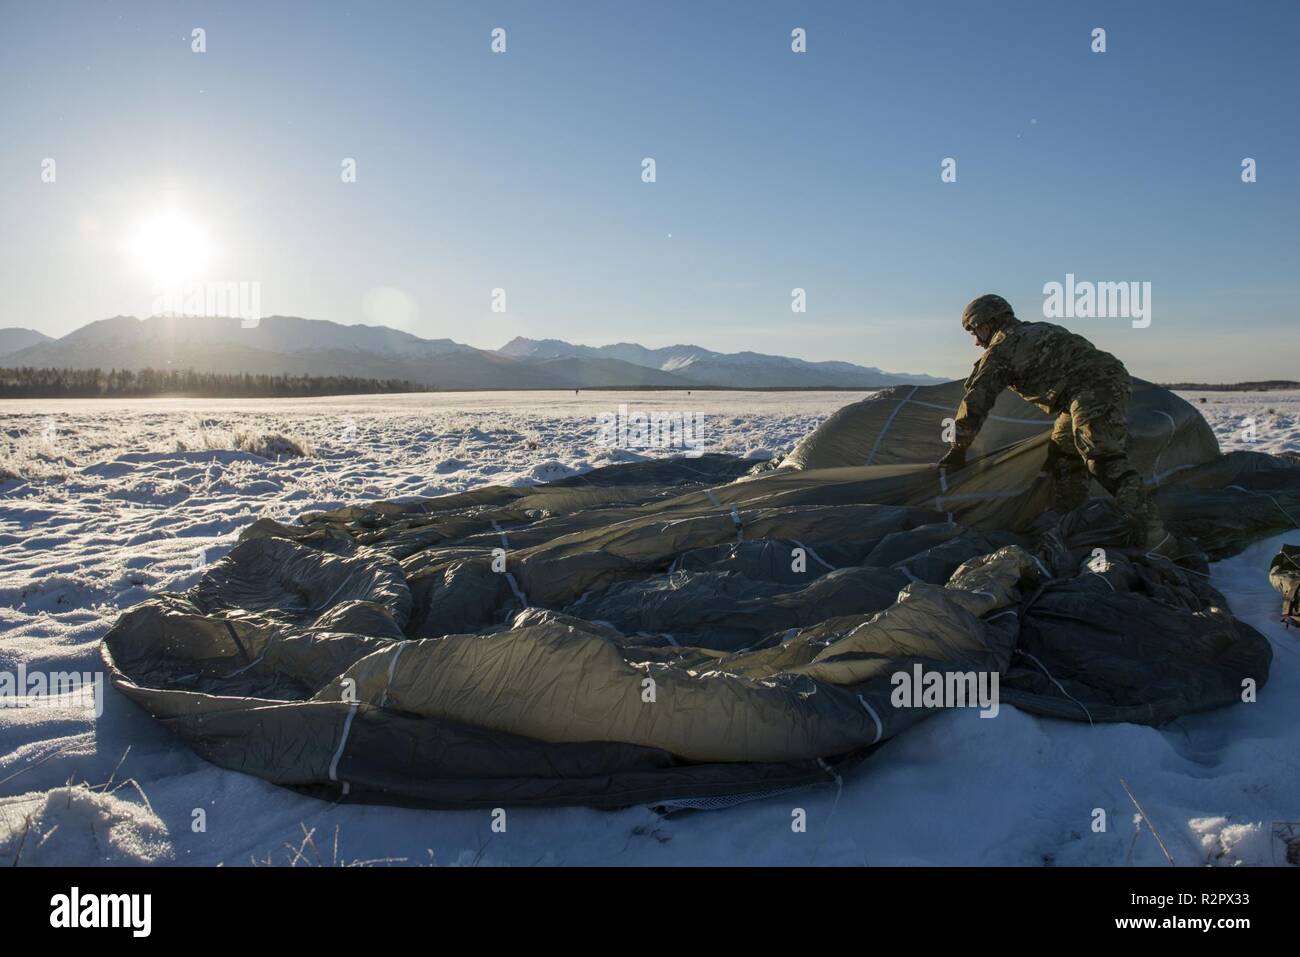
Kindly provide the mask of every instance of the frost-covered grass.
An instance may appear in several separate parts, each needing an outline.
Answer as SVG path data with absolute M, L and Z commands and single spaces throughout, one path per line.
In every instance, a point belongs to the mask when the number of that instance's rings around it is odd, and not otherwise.
M 93 861 L 106 855 L 143 863 L 168 863 L 174 858 L 164 825 L 152 811 L 140 792 L 96 789 L 82 783 L 0 798 L 0 866 L 37 865 L 58 865 L 70 860 Z
M 189 434 L 178 436 L 176 440 L 176 451 L 229 450 L 247 452 L 262 458 L 277 459 L 288 457 L 306 457 L 312 455 L 310 446 L 305 440 L 277 432 L 243 429 L 225 429 L 201 428 Z
M 67 476 L 70 467 L 75 467 L 76 463 L 70 459 L 48 438 L 38 435 L 19 433 L 16 437 L 6 440 L 0 447 L 0 481 L 47 480 L 60 480 Z
M 1294 531 L 1214 566 L 1214 584 L 1228 595 L 1234 612 L 1269 636 L 1275 651 L 1274 671 L 1258 703 L 1180 719 L 1165 728 L 1083 725 L 1037 718 L 1008 707 L 993 721 L 966 712 L 937 715 L 891 742 L 837 788 L 802 791 L 722 811 L 661 818 L 649 810 L 510 809 L 505 833 L 493 832 L 487 811 L 444 812 L 326 803 L 205 763 L 143 712 L 110 689 L 102 718 L 72 709 L 0 710 L 0 865 L 42 863 L 316 864 L 648 864 L 725 863 L 1164 864 L 1119 781 L 1126 780 L 1179 864 L 1273 863 L 1287 853 L 1274 824 L 1300 821 L 1300 639 L 1277 624 L 1280 597 L 1267 585 L 1265 567 L 1280 541 L 1300 542 Z M 0 403 L 0 462 L 23 479 L 0 484 L 0 669 L 99 671 L 98 643 L 123 609 L 161 591 L 182 590 L 232 547 L 239 530 L 263 514 L 286 522 L 305 512 L 379 498 L 440 494 L 488 484 L 548 481 L 608 463 L 669 454 L 666 450 L 610 449 L 597 442 L 599 415 L 619 409 L 703 412 L 710 448 L 753 458 L 779 457 L 829 413 L 862 393 L 488 393 L 241 402 L 153 400 Z M 1300 451 L 1300 393 L 1190 394 L 1228 448 Z M 291 438 L 307 455 L 275 454 L 273 436 Z M 1107 832 L 1092 831 L 1092 809 L 1107 810 Z M 807 812 L 807 833 L 790 830 L 796 807 Z M 1253 444 L 1242 421 L 1254 417 Z M 206 829 L 191 826 L 201 809 Z

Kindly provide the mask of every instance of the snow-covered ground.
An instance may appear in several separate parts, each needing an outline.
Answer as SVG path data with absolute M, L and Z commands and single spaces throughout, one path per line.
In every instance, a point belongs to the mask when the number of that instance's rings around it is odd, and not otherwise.
M 157 863 L 197 864 L 392 862 L 419 864 L 1163 864 L 1165 856 L 1144 826 L 1139 834 L 1124 779 L 1179 864 L 1282 864 L 1286 847 L 1274 831 L 1300 834 L 1300 635 L 1277 624 L 1280 597 L 1267 585 L 1266 564 L 1282 541 L 1300 544 L 1299 529 L 1214 566 L 1214 580 L 1237 614 L 1267 635 L 1275 650 L 1273 673 L 1258 702 L 1177 720 L 1160 730 L 1130 725 L 1096 726 L 1037 718 L 1007 707 L 991 722 L 970 711 L 941 713 L 890 742 L 838 787 L 803 791 L 722 811 L 661 817 L 647 808 L 511 810 L 501 834 L 487 811 L 450 812 L 326 804 L 206 763 L 135 706 L 109 690 L 102 718 L 80 708 L 0 709 L 0 864 Z M 288 520 L 304 512 L 380 498 L 437 494 L 488 484 L 545 480 L 634 456 L 598 444 L 599 416 L 628 408 L 703 413 L 709 448 L 757 457 L 780 456 L 830 412 L 863 393 L 558 393 L 550 392 L 358 397 L 309 400 L 8 401 L 0 403 L 0 469 L 31 480 L 0 480 L 0 670 L 100 671 L 98 643 L 122 610 L 156 592 L 184 590 L 233 545 L 239 529 L 262 515 Z M 1229 448 L 1300 452 L 1300 392 L 1187 393 Z M 1106 831 L 1094 832 L 1097 807 L 1106 812 Z M 799 808 L 806 814 L 806 832 L 791 828 Z

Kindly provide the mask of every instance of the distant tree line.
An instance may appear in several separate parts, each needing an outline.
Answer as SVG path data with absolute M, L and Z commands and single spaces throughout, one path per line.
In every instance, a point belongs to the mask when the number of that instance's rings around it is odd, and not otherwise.
M 0 369 L 0 398 L 68 398 L 174 396 L 214 397 L 297 397 L 430 391 L 429 387 L 398 379 L 377 379 L 349 376 L 328 376 L 273 374 L 231 374 L 177 370 L 59 369 L 23 367 Z
M 1167 384 L 1163 387 L 1175 391 L 1271 391 L 1300 389 L 1300 382 L 1289 380 L 1266 380 L 1259 381 L 1224 384 L 1190 383 L 1178 383 Z

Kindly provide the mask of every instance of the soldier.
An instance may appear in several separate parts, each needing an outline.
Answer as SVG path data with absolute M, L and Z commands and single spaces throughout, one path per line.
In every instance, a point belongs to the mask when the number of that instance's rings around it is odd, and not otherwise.
M 1053 482 L 1052 508 L 1064 514 L 1087 500 L 1090 474 L 1113 496 L 1118 506 L 1149 536 L 1157 531 L 1141 475 L 1128 462 L 1126 412 L 1130 391 L 1130 377 L 1119 359 L 1094 347 L 1087 339 L 1053 323 L 1018 321 L 1009 303 L 998 295 L 976 297 L 963 311 L 962 324 L 984 351 L 965 383 L 966 393 L 956 415 L 953 445 L 938 463 L 941 468 L 957 469 L 964 466 L 966 453 L 1002 390 L 1009 387 L 1029 403 L 1057 416 L 1051 436 L 1046 469 Z

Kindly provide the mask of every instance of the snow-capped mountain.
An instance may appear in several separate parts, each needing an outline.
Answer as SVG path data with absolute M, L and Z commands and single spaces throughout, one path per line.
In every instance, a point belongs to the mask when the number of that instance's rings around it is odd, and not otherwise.
M 364 353 L 404 358 L 426 358 L 476 350 L 448 339 L 430 340 L 384 326 L 344 325 L 335 322 L 271 315 L 247 326 L 234 318 L 153 316 L 142 320 L 126 315 L 89 323 L 57 341 L 65 348 L 101 348 L 105 346 L 134 350 L 196 346 L 227 346 L 292 355 L 305 355 L 335 351 Z
M 631 364 L 662 371 L 693 385 L 722 387 L 797 388 L 820 386 L 846 388 L 876 388 L 901 384 L 932 383 L 946 380 L 921 374 L 888 373 L 876 368 L 837 361 L 814 362 L 806 360 L 751 352 L 721 353 L 693 345 L 677 345 L 653 349 L 634 343 L 621 343 L 598 347 L 576 345 L 556 339 L 536 340 L 517 337 L 500 349 L 501 354 L 516 358 L 537 360 L 568 357 L 617 359 Z
M 246 328 L 238 318 L 116 317 L 88 324 L 59 339 L 46 341 L 3 357 L 3 365 L 63 368 L 193 369 L 200 372 L 237 373 L 348 375 L 379 379 L 394 378 L 445 389 L 553 388 L 568 385 L 529 364 L 445 339 L 430 340 L 386 327 L 342 324 L 282 316 L 269 316 Z
M 346 324 L 275 315 L 246 326 L 237 318 L 117 317 L 92 322 L 56 340 L 28 330 L 3 330 L 12 337 L 0 337 L 0 365 L 52 368 L 193 369 L 199 372 L 336 375 L 402 379 L 439 389 L 658 388 L 722 387 L 727 388 L 876 388 L 899 384 L 941 381 L 927 376 L 892 374 L 843 362 L 817 362 L 748 352 L 724 354 L 689 345 L 650 349 L 632 342 L 594 348 L 553 340 L 539 341 L 517 338 L 500 350 L 482 350 L 447 339 L 427 339 L 388 327 Z M 6 351 L 7 340 L 17 344 Z

